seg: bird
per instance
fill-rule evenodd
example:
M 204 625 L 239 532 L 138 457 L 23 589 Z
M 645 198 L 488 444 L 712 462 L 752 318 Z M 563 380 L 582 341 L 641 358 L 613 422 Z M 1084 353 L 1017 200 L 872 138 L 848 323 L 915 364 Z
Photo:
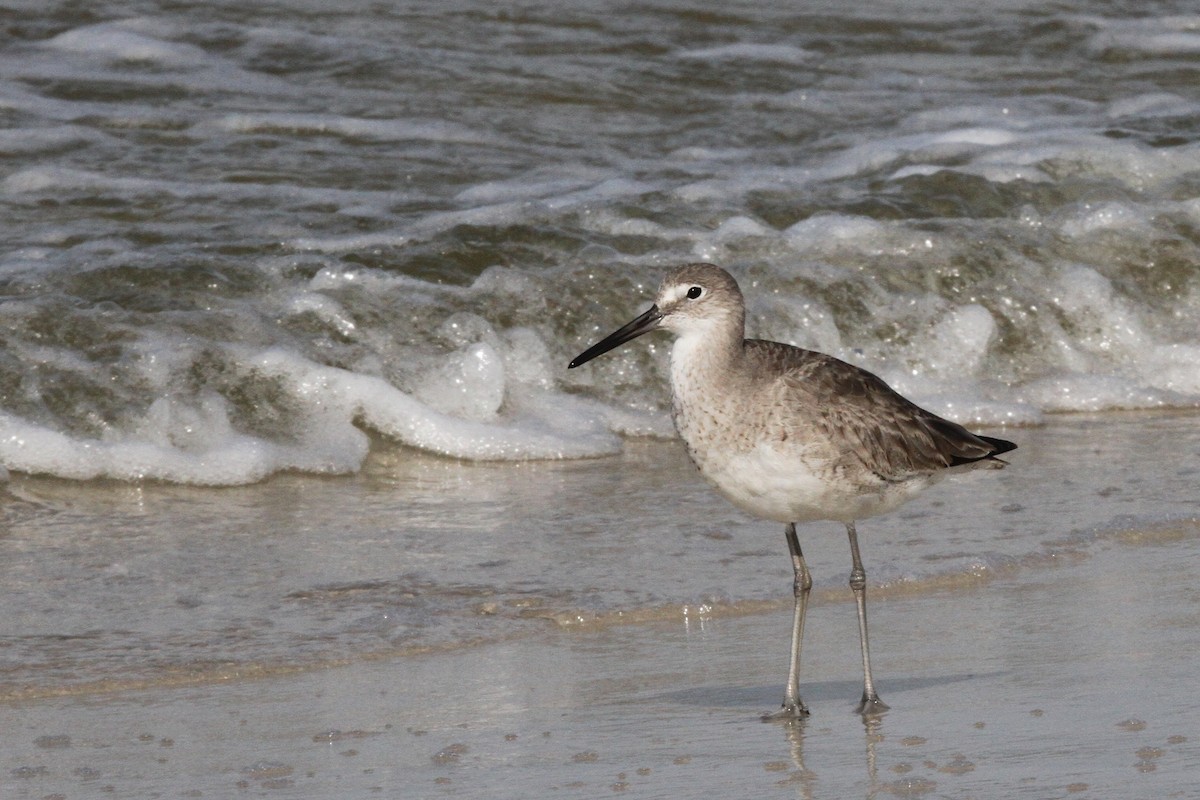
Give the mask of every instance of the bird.
M 851 552 L 850 587 L 856 600 L 863 671 L 863 694 L 855 710 L 867 717 L 887 711 L 875 687 L 870 664 L 866 606 L 866 575 L 860 552 L 855 522 L 894 510 L 948 474 L 979 468 L 1002 468 L 1008 463 L 997 457 L 1018 447 L 1014 442 L 976 434 L 909 401 L 873 373 L 830 355 L 775 341 L 745 338 L 745 301 L 735 278 L 723 268 L 709 263 L 692 263 L 674 268 L 665 276 L 649 309 L 578 355 L 567 366 L 572 370 L 633 339 L 661 328 L 676 335 L 669 354 L 673 421 L 691 459 L 705 480 L 721 495 L 751 516 L 782 523 L 792 564 L 794 608 L 789 669 L 781 710 L 763 718 L 793 720 L 810 715 L 800 695 L 800 656 L 805 615 L 812 581 L 797 535 L 797 523 L 832 521 L 845 525 Z

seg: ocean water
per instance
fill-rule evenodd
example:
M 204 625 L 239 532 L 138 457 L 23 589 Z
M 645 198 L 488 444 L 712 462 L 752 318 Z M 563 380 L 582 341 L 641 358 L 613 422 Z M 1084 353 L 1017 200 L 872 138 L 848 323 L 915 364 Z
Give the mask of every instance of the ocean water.
M 949 13 L 943 4 L 899 2 L 864 10 L 819 3 L 769 10 L 756 3 L 391 4 L 208 3 L 201 6 L 19 4 L 0 35 L 0 205 L 0 462 L 10 470 L 78 479 L 105 477 L 211 485 L 247 484 L 282 471 L 345 474 L 361 470 L 371 436 L 473 461 L 587 457 L 616 453 L 627 436 L 669 436 L 663 341 L 629 348 L 576 373 L 562 369 L 571 356 L 644 306 L 665 267 L 690 260 L 717 261 L 738 275 L 750 300 L 750 333 L 827 351 L 872 369 L 930 408 L 964 422 L 1037 424 L 1047 412 L 1195 406 L 1200 399 L 1200 172 L 1199 19 L 1185 3 L 1142 6 L 992 2 Z
M 177 681 L 203 683 L 369 656 L 420 652 L 534 629 L 773 603 L 790 579 L 781 536 L 713 498 L 682 458 L 667 415 L 666 339 L 650 337 L 568 373 L 569 358 L 646 307 L 662 272 L 681 261 L 708 260 L 730 268 L 747 294 L 750 334 L 823 350 L 870 369 L 931 410 L 1019 441 L 1015 469 L 943 488 L 896 516 L 892 560 L 867 561 L 876 586 L 929 586 L 1039 565 L 1118 530 L 1169 524 L 1194 514 L 1195 416 L 1200 394 L 1200 21 L 1191 3 L 894 2 L 875 5 L 649 2 L 161 3 L 7 3 L 0 44 L 0 463 L 10 473 L 4 499 L 6 627 L 0 659 L 4 695 L 20 697 Z M 842 541 L 814 553 L 819 588 L 844 584 Z M 1162 448 L 1179 446 L 1193 460 L 1160 464 Z

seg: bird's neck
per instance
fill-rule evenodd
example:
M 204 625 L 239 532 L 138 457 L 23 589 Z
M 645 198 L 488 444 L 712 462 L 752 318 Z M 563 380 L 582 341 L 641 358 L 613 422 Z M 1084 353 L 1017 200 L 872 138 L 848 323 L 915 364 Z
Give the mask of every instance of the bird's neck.
M 688 405 L 702 401 L 709 387 L 721 384 L 730 379 L 742 369 L 744 358 L 743 326 L 714 326 L 710 328 L 691 330 L 679 336 L 673 345 L 671 353 L 671 378 L 673 392 L 677 406 L 681 403 Z

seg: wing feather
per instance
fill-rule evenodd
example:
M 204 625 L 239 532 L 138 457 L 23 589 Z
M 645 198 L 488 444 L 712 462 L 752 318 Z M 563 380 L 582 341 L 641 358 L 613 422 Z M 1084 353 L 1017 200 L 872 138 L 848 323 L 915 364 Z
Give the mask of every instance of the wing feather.
M 916 473 L 927 473 L 983 460 L 996 460 L 995 455 L 1015 448 L 1010 442 L 974 435 L 961 426 L 927 411 L 903 397 L 873 373 L 828 355 L 765 340 L 746 340 L 747 356 L 762 367 L 754 370 L 759 375 L 778 375 L 782 406 L 813 408 L 811 417 L 802 424 L 813 427 L 836 452 L 835 459 L 845 467 L 864 469 L 887 481 L 901 480 Z

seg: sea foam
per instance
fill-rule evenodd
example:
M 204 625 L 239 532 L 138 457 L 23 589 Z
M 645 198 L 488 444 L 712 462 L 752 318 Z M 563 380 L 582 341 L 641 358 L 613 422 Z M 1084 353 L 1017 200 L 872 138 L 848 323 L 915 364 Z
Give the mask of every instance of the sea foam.
M 1196 51 L 1197 16 L 1103 17 L 1061 12 L 1017 62 L 983 48 L 973 27 L 947 27 L 947 48 L 915 51 L 883 30 L 866 51 L 854 37 L 744 29 L 741 19 L 715 38 L 670 35 L 634 47 L 601 25 L 584 52 L 562 45 L 586 29 L 530 27 L 540 44 L 486 36 L 465 46 L 421 17 L 404 20 L 424 35 L 379 37 L 362 21 L 330 26 L 251 13 L 245 23 L 177 12 L 122 19 L 115 7 L 96 24 L 29 25 L 0 56 L 0 108 L 15 121 L 0 137 L 9 165 L 0 181 L 8 249 L 0 254 L 0 383 L 5 399 L 0 460 L 12 469 L 60 475 L 225 484 L 252 481 L 280 471 L 353 472 L 380 439 L 460 459 L 584 458 L 618 451 L 625 436 L 671 436 L 666 334 L 651 335 L 569 373 L 569 358 L 646 307 L 665 268 L 696 258 L 727 265 L 744 286 L 749 333 L 828 352 L 872 371 L 927 408 L 970 424 L 1036 424 L 1046 413 L 1200 404 L 1200 292 L 1194 279 L 1200 150 L 1192 124 L 1200 106 L 1177 76 Z M 1065 58 L 1073 65 L 1051 92 L 1029 90 Z M 1111 91 L 1093 92 L 1093 67 L 1115 78 Z
M 125 62 L 150 62 L 161 66 L 178 67 L 192 67 L 207 63 L 210 57 L 200 48 L 192 45 L 155 38 L 129 30 L 118 24 L 101 24 L 70 30 L 60 34 L 47 41 L 46 46 L 61 51 Z
M 365 430 L 428 452 L 470 460 L 518 460 L 592 457 L 617 452 L 622 445 L 615 431 L 629 435 L 665 435 L 664 421 L 607 407 L 589 399 L 524 390 L 515 397 L 505 395 L 504 370 L 494 349 L 480 343 L 453 354 L 426 376 L 419 394 L 409 394 L 378 377 L 322 366 L 277 348 L 246 357 L 250 380 L 269 380 L 288 394 L 293 435 L 281 440 L 237 431 L 228 400 L 211 391 L 194 398 L 159 398 L 133 428 L 98 440 L 56 431 L 7 413 L 0 415 L 0 461 L 12 470 L 77 479 L 155 480 L 204 485 L 234 485 L 253 482 L 280 471 L 293 470 L 316 473 L 349 473 L 360 468 L 370 445 Z M 501 416 L 500 405 L 507 399 L 512 406 Z

